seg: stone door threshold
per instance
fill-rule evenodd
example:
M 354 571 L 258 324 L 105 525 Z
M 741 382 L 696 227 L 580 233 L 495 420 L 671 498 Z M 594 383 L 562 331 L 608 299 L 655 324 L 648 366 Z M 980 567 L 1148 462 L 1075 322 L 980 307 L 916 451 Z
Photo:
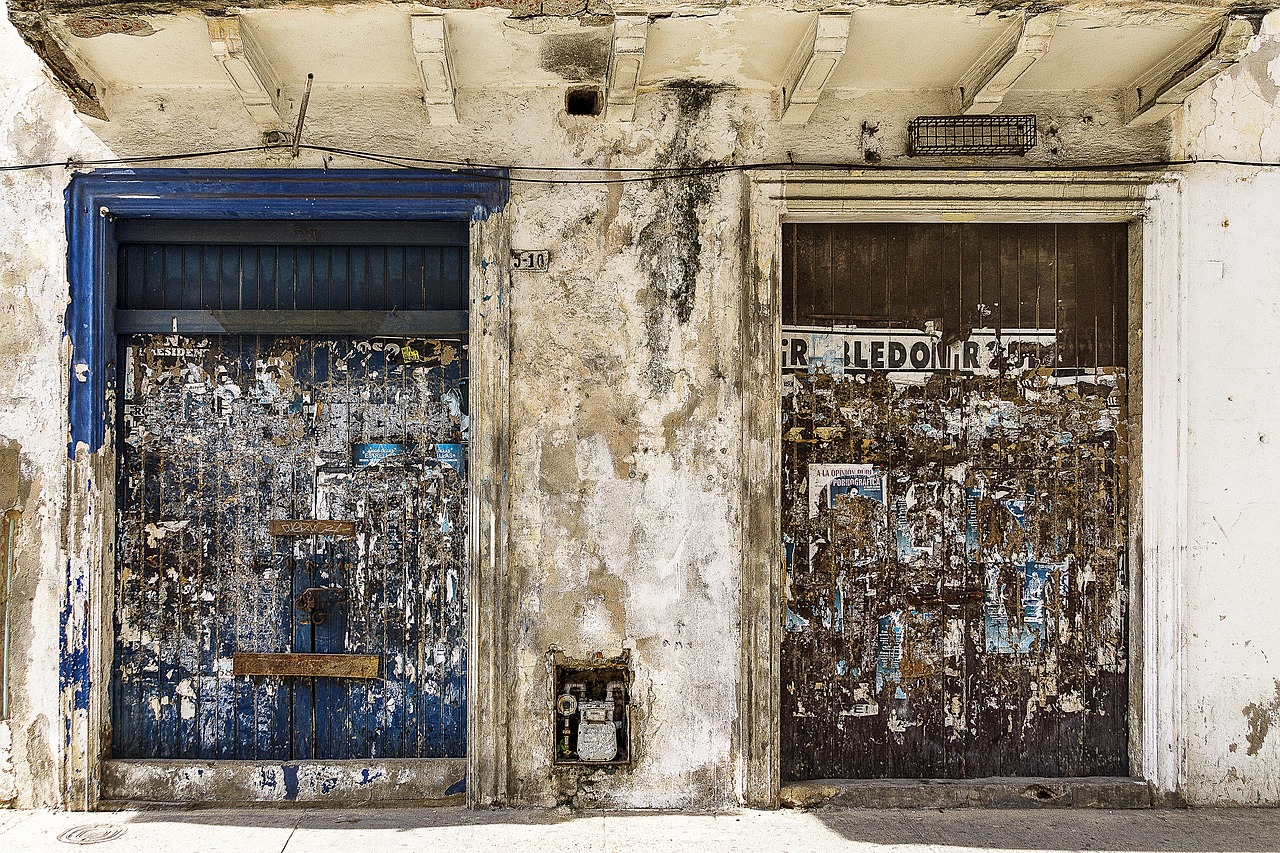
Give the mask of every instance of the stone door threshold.
M 142 806 L 261 806 L 455 805 L 466 803 L 466 758 L 435 758 L 431 759 L 342 760 L 282 762 L 115 759 L 103 762 L 100 807 L 105 809 Z
M 992 777 L 979 779 L 948 779 L 926 780 L 903 779 L 841 780 L 813 780 L 783 784 L 780 795 L 781 805 L 793 808 L 813 808 L 829 804 L 850 808 L 946 809 L 951 808 L 1086 808 L 1141 809 L 1164 805 L 1178 805 L 1159 796 L 1146 780 L 1118 777 L 1045 778 L 1018 777 Z

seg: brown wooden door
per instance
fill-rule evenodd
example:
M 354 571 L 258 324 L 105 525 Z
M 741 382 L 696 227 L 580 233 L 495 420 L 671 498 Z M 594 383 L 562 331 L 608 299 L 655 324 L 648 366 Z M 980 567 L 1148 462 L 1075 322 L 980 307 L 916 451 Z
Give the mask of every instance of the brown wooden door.
M 844 224 L 787 226 L 784 231 L 783 529 L 786 558 L 786 622 L 782 647 L 782 773 L 784 779 L 1127 775 L 1128 675 L 1126 370 L 1128 249 L 1126 225 L 952 225 Z

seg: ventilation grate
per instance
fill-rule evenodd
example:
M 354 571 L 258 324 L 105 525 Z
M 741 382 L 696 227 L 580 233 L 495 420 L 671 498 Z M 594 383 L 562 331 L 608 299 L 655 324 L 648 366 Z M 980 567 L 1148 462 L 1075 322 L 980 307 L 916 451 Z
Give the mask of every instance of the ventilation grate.
M 910 153 L 915 156 L 958 155 L 1022 155 L 1037 144 L 1036 115 L 962 115 L 958 116 L 920 116 L 909 122 Z

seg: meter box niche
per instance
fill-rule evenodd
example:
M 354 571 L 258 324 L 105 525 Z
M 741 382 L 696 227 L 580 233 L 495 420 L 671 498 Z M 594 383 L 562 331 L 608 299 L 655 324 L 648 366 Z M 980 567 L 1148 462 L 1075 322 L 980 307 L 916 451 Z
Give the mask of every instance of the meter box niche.
M 606 659 L 601 655 L 595 660 L 583 662 L 562 659 L 557 653 L 554 660 L 555 694 L 553 713 L 553 762 L 558 765 L 629 765 L 631 761 L 630 736 L 630 693 L 632 680 L 629 657 L 625 652 L 621 657 Z

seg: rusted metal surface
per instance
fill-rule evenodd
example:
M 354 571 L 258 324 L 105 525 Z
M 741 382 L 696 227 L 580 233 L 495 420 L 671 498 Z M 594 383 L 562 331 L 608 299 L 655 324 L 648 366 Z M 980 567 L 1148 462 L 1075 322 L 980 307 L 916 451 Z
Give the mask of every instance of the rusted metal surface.
M 268 522 L 268 534 L 277 537 L 305 537 L 321 535 L 328 535 L 343 538 L 354 538 L 358 532 L 355 521 L 304 519 L 273 519 Z
M 264 336 L 182 337 L 157 335 L 125 338 L 120 357 L 121 472 L 116 595 L 116 646 L 112 691 L 114 757 L 259 759 L 443 757 L 465 755 L 467 440 L 466 347 L 462 341 Z M 384 661 L 380 677 L 362 679 L 239 675 L 235 654 L 359 655 Z
M 810 358 L 798 363 L 784 346 L 783 530 L 786 547 L 786 621 L 782 652 L 782 769 L 783 779 L 1126 775 L 1127 771 L 1127 461 L 1124 339 L 1125 227 L 891 226 L 791 228 L 787 291 L 793 328 L 857 324 L 873 329 L 824 338 L 820 332 L 784 332 Z M 913 335 L 929 342 L 930 366 L 912 370 Z M 883 354 L 878 370 L 857 355 Z M 977 341 L 979 354 L 970 361 L 965 347 Z
M 379 677 L 380 659 L 377 655 L 300 653 L 248 653 L 238 652 L 233 655 L 233 674 L 239 676 L 321 677 L 338 678 L 373 679 Z

